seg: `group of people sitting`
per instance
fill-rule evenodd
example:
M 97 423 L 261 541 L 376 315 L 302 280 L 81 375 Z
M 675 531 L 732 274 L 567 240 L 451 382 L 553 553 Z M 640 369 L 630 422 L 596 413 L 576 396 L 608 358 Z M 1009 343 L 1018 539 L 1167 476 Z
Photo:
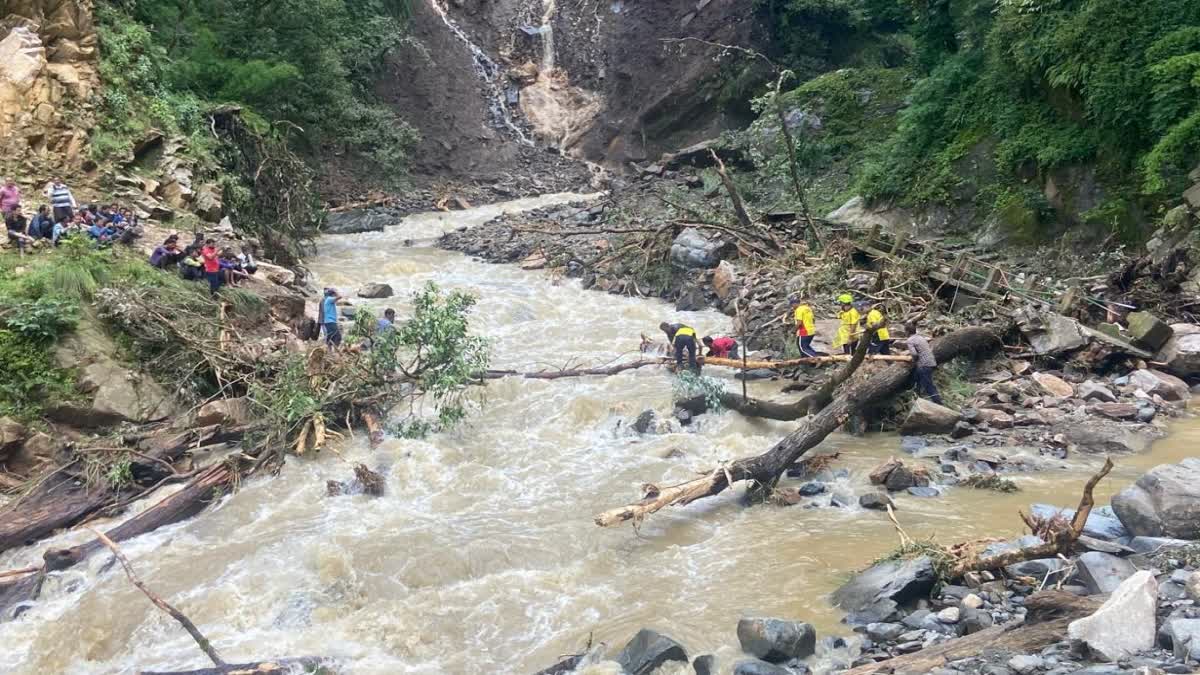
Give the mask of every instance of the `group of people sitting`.
M 892 342 L 882 305 L 862 301 L 856 302 L 852 294 L 844 292 L 837 297 L 839 325 L 831 346 L 846 355 L 853 354 L 862 339 L 868 340 L 867 354 L 884 356 L 891 355 Z M 933 372 L 938 364 L 927 339 L 919 334 L 916 323 L 906 325 L 908 337 L 903 345 L 914 360 L 914 386 L 936 403 L 942 404 L 942 399 L 933 381 Z M 830 355 L 813 348 L 813 341 L 817 334 L 815 316 L 811 304 L 799 296 L 788 297 L 795 328 L 796 344 L 801 357 L 815 358 Z M 696 354 L 698 333 L 693 328 L 684 324 L 663 322 L 660 326 L 673 350 L 677 369 L 682 369 L 686 353 L 688 368 L 698 374 L 699 368 Z M 700 340 L 708 350 L 706 357 L 738 359 L 739 347 L 737 341 L 727 336 L 705 336 Z
M 160 245 L 154 249 L 149 259 L 150 265 L 163 270 L 178 269 L 184 279 L 195 281 L 206 280 L 213 296 L 225 285 L 236 286 L 256 273 L 258 268 L 253 245 L 242 246 L 240 253 L 236 253 L 230 248 L 219 249 L 214 238 L 205 239 L 202 233 L 196 232 L 192 242 L 181 249 L 178 235 L 173 233 Z
M 117 241 L 129 243 L 138 235 L 138 219 L 129 208 L 124 208 L 115 203 L 104 205 L 91 204 L 80 209 L 71 191 L 59 178 L 50 181 L 43 192 L 49 203 L 40 205 L 32 217 L 25 216 L 20 187 L 9 177 L 0 188 L 0 211 L 3 215 L 9 239 L 23 252 L 27 247 L 45 239 L 55 245 L 68 238 L 84 235 L 102 247 Z

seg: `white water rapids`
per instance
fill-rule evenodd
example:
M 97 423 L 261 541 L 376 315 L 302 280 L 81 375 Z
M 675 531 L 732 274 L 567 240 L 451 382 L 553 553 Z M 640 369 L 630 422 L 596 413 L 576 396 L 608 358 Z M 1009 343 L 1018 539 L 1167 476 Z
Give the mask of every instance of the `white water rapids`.
M 734 631 L 739 616 L 759 614 L 811 621 L 822 635 L 849 633 L 824 597 L 851 573 L 897 543 L 886 516 L 853 508 L 741 507 L 732 494 L 656 514 L 637 533 L 629 527 L 598 529 L 593 515 L 638 498 L 640 483 L 681 481 L 726 459 L 762 452 L 795 425 L 752 421 L 730 413 L 704 416 L 694 430 L 639 437 L 626 427 L 644 408 L 670 412 L 671 376 L 659 369 L 643 369 L 611 377 L 552 381 L 500 380 L 487 384 L 485 405 L 461 429 L 419 441 L 391 439 L 372 452 L 361 435 L 339 446 L 346 459 L 379 468 L 389 481 L 385 497 L 325 497 L 325 481 L 348 479 L 351 466 L 332 454 L 290 460 L 278 478 L 253 479 L 204 514 L 121 545 L 146 583 L 192 618 L 229 662 L 319 654 L 337 659 L 346 674 L 530 674 L 582 649 L 591 634 L 614 654 L 640 627 L 653 627 L 684 643 L 692 656 L 715 651 L 725 674 L 741 656 Z M 555 196 L 462 212 L 418 215 L 384 232 L 322 239 L 311 265 L 321 283 L 350 291 L 371 280 L 390 283 L 397 298 L 355 302 L 378 310 L 394 306 L 403 319 L 409 294 L 429 280 L 479 295 L 472 328 L 494 340 L 495 366 L 521 368 L 604 362 L 636 348 L 639 333 L 653 334 L 662 319 L 684 320 L 712 333 L 729 327 L 729 318 L 714 312 L 678 313 L 662 303 L 581 290 L 573 280 L 555 284 L 546 273 L 481 263 L 438 249 L 402 245 L 512 210 L 568 200 Z M 104 553 L 51 578 L 43 597 L 16 620 L 0 624 L 0 672 L 24 675 L 59 673 L 90 675 L 203 667 L 206 660 L 182 629 L 133 588 Z M 1024 491 L 1014 496 L 956 488 L 937 500 L 898 496 L 898 517 L 913 537 L 936 533 L 941 542 L 1019 532 L 1018 510 L 1037 500 L 1073 504 L 1087 467 L 1014 476 Z M 837 465 L 852 472 L 833 489 L 866 492 L 866 472 L 899 446 L 891 434 L 860 438 L 833 436 L 819 450 L 844 452 Z M 1200 430 L 1191 424 L 1147 455 L 1124 459 L 1101 490 L 1103 499 L 1149 466 L 1192 452 Z M 37 562 L 45 548 L 82 541 L 87 533 L 74 533 L 0 556 L 0 571 Z M 757 395 L 777 395 L 778 382 L 754 385 Z M 591 674 L 616 672 L 610 662 L 589 667 Z

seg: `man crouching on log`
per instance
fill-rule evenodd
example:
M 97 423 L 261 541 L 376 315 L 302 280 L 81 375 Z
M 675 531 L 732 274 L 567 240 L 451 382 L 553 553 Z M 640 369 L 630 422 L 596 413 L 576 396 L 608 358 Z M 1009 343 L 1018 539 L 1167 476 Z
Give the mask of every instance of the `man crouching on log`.
M 666 334 L 668 343 L 673 346 L 677 372 L 682 368 L 683 354 L 686 349 L 688 356 L 688 366 L 690 370 L 696 373 L 700 372 L 696 357 L 697 346 L 696 342 L 697 332 L 692 328 L 683 324 L 674 324 L 663 322 L 659 327 Z

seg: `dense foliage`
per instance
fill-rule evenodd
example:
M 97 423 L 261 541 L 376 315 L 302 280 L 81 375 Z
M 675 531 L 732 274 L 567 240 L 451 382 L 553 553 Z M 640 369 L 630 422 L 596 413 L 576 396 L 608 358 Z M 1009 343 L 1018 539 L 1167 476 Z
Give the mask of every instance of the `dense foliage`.
M 761 0 L 777 31 L 783 59 L 796 69 L 823 60 L 826 68 L 852 66 L 836 75 L 894 70 L 911 76 L 909 92 L 899 116 L 877 115 L 892 128 L 868 150 L 828 140 L 853 174 L 854 188 L 871 197 L 912 205 L 971 201 L 982 217 L 991 217 L 1030 237 L 1043 233 L 1051 220 L 1071 220 L 1063 214 L 1074 208 L 1082 213 L 1081 221 L 1132 239 L 1145 235 L 1139 225 L 1186 186 L 1186 174 L 1200 162 L 1200 3 L 1188 0 L 923 0 Z M 815 109 L 827 102 L 809 83 L 789 96 Z M 1061 191 L 1094 180 L 1100 200 L 1078 199 Z M 855 116 L 836 110 L 820 119 L 835 133 L 841 119 Z M 838 47 L 839 40 L 872 48 Z M 878 88 L 864 82 L 858 92 L 872 92 Z M 1052 179 L 1060 194 L 1047 197 Z M 1088 178 L 1069 172 L 1086 167 Z
M 240 0 L 107 0 L 96 7 L 102 48 L 101 74 L 106 84 L 100 151 L 118 148 L 149 127 L 193 134 L 199 142 L 207 133 L 204 114 L 212 105 L 234 103 L 266 121 L 286 121 L 301 131 L 292 138 L 310 150 L 352 151 L 389 170 L 401 167 L 414 132 L 370 95 L 372 80 L 387 54 L 404 39 L 406 0 L 268 0 L 248 3 Z

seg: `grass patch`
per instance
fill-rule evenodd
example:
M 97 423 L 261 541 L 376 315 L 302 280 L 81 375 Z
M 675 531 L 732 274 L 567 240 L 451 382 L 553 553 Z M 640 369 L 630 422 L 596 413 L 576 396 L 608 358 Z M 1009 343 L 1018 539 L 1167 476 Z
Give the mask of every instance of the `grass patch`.
M 960 485 L 977 489 L 986 490 L 990 490 L 1003 493 L 1014 493 L 1019 491 L 1019 488 L 1015 482 L 1009 479 L 1001 477 L 995 474 L 987 475 L 976 474 L 969 477 L 960 482 Z

